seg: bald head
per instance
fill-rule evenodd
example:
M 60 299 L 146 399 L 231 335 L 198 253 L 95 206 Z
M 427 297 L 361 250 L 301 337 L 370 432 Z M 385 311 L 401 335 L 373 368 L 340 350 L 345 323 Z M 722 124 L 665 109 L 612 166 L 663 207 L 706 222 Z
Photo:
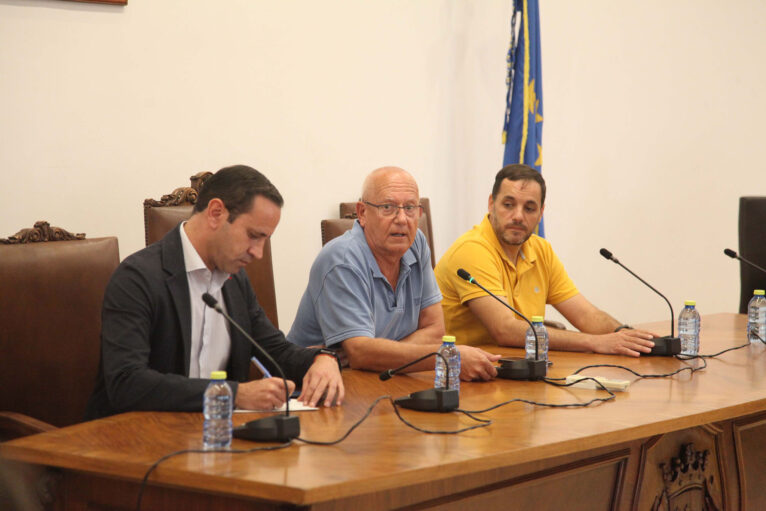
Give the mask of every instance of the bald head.
M 366 201 L 375 202 L 381 200 L 381 195 L 387 189 L 391 187 L 395 188 L 408 189 L 414 192 L 417 199 L 419 199 L 419 193 L 417 184 L 412 175 L 398 167 L 388 166 L 379 168 L 373 171 L 368 175 L 363 184 L 361 197 L 362 201 Z

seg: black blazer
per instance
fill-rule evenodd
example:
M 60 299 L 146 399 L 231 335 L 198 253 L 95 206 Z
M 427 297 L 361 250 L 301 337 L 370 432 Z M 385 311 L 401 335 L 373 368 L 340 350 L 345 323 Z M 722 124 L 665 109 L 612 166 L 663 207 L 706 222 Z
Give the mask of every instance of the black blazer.
M 86 418 L 91 419 L 133 410 L 201 411 L 204 391 L 209 379 L 188 379 L 190 360 L 191 334 L 191 306 L 179 227 L 175 227 L 161 240 L 125 259 L 112 276 L 105 292 L 102 313 L 101 344 L 101 361 L 97 382 L 86 411 Z M 274 327 L 257 301 L 245 271 L 241 270 L 224 284 L 222 291 L 228 314 L 244 328 L 283 368 L 287 377 L 298 384 L 312 363 L 317 350 L 301 348 L 286 341 L 283 333 Z M 236 394 L 237 382 L 247 381 L 251 356 L 257 351 L 236 328 L 230 328 L 231 348 L 227 370 L 229 382 Z M 268 366 L 268 362 L 259 357 Z

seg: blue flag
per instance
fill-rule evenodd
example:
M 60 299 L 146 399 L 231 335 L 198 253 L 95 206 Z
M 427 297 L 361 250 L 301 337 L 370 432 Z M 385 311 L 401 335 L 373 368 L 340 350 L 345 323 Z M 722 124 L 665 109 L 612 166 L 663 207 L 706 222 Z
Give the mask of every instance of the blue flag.
M 540 43 L 539 9 L 538 0 L 514 0 L 514 9 L 511 25 L 511 42 L 507 56 L 508 69 L 506 107 L 503 141 L 505 147 L 503 165 L 523 163 L 541 172 L 542 162 L 542 130 L 543 126 L 542 75 Z M 543 220 L 538 227 L 538 235 L 544 236 Z M 518 24 L 518 38 L 515 36 Z M 522 19 L 517 23 L 519 15 Z

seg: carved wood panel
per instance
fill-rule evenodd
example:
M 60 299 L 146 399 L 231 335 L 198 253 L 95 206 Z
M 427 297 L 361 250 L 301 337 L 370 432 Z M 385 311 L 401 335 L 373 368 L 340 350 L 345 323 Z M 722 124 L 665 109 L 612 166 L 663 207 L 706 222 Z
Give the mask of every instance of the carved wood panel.
M 642 446 L 639 474 L 633 508 L 635 510 L 670 511 L 717 511 L 725 509 L 726 498 L 725 471 L 721 457 L 722 451 L 723 430 L 711 425 L 707 425 L 652 438 Z
M 41 242 L 79 240 L 85 239 L 86 235 L 83 233 L 72 233 L 59 227 L 51 226 L 48 221 L 37 221 L 32 228 L 28 228 L 22 229 L 12 236 L 5 238 L 0 238 L 0 244 L 21 244 Z

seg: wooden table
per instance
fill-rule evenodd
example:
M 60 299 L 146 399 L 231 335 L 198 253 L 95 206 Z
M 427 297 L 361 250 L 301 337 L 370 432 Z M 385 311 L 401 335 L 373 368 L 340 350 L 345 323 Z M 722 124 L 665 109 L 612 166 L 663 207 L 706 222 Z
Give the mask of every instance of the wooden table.
M 688 371 L 668 379 L 639 379 L 619 369 L 592 369 L 587 374 L 632 380 L 631 387 L 613 401 L 579 409 L 550 409 L 515 403 L 481 415 L 494 421 L 490 427 L 455 435 L 427 435 L 408 428 L 397 419 L 389 402 L 381 402 L 367 420 L 341 444 L 329 447 L 296 442 L 292 447 L 273 452 L 184 454 L 165 461 L 151 474 L 141 509 L 547 509 L 666 509 L 686 504 L 691 509 L 766 509 L 766 346 L 752 345 L 708 361 L 708 368 L 691 376 Z M 0 444 L 3 458 L 50 467 L 58 474 L 58 501 L 67 509 L 134 509 L 140 480 L 155 460 L 172 451 L 201 448 L 202 414 L 133 412 Z M 374 373 L 344 370 L 347 397 L 343 407 L 300 413 L 303 437 L 315 440 L 334 440 L 359 418 L 376 397 L 387 393 L 396 397 L 432 386 L 433 372 L 399 376 L 382 383 Z M 583 402 L 605 393 L 586 389 L 561 389 L 544 383 L 498 380 L 491 382 L 461 384 L 461 409 L 479 409 L 516 397 L 551 403 Z M 632 358 L 576 353 L 553 352 L 549 377 L 565 377 L 584 365 L 599 363 L 624 364 L 641 373 L 666 373 L 688 364 L 673 358 Z M 718 313 L 702 317 L 702 353 L 710 353 L 745 343 L 745 316 Z M 417 426 L 434 429 L 457 429 L 474 423 L 460 414 L 429 414 L 404 410 L 403 415 Z M 669 329 L 667 322 L 643 325 L 661 334 Z M 236 414 L 235 425 L 259 417 L 255 414 Z M 256 445 L 236 439 L 232 447 L 241 449 Z M 521 351 L 488 347 L 492 351 L 518 355 Z

